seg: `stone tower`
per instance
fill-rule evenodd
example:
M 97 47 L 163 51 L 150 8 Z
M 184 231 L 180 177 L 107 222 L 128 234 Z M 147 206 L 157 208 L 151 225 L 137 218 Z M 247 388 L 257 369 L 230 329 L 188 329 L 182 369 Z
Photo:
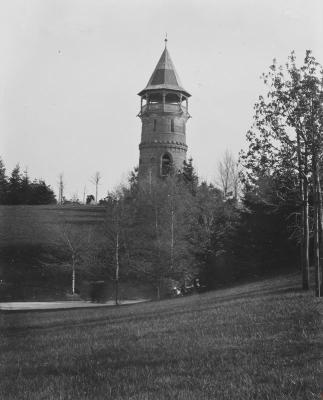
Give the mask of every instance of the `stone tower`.
M 190 116 L 188 112 L 188 99 L 191 95 L 183 88 L 167 49 L 167 38 L 165 41 L 165 48 L 149 81 L 146 87 L 138 94 L 141 98 L 141 106 L 139 116 L 142 122 L 141 142 L 139 146 L 140 151 L 139 166 L 139 179 L 141 182 L 151 180 L 153 178 L 166 176 L 173 171 L 176 172 L 182 169 L 183 163 L 186 158 L 187 147 L 186 142 L 186 123 Z

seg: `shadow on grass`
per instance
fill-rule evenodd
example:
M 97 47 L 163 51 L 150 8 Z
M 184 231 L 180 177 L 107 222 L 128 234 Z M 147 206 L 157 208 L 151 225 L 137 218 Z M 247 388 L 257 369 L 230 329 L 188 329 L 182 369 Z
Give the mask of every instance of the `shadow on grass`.
M 12 318 L 12 325 L 10 322 L 0 330 L 9 336 L 18 336 L 27 334 L 33 330 L 48 331 L 56 331 L 68 329 L 76 329 L 94 327 L 107 326 L 107 324 L 116 325 L 124 323 L 147 321 L 156 319 L 158 313 L 159 320 L 181 317 L 195 313 L 202 314 L 214 309 L 227 303 L 239 301 L 244 302 L 251 302 L 258 298 L 264 302 L 272 296 L 282 296 L 286 294 L 304 293 L 301 289 L 294 287 L 290 287 L 287 282 L 280 287 L 262 287 L 252 290 L 247 290 L 234 294 L 224 293 L 235 289 L 220 290 L 221 296 L 215 291 L 197 295 L 162 301 L 154 301 L 144 305 L 140 304 L 129 305 L 125 305 L 121 308 L 114 306 L 103 309 L 100 306 L 92 310 L 92 315 L 88 317 L 89 309 L 42 310 L 14 311 L 7 311 L 3 312 L 12 316 L 19 313 L 22 317 L 19 325 L 15 327 L 15 318 Z M 29 322 L 29 314 L 36 318 L 39 315 L 47 316 L 54 316 L 55 314 L 61 316 L 60 320 L 50 321 L 38 321 L 34 324 Z M 82 318 L 82 322 L 78 321 Z

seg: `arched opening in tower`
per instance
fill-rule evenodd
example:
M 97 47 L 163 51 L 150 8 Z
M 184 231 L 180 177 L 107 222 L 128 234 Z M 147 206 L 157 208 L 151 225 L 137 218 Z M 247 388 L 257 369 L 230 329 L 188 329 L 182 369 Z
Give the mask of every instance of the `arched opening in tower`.
M 172 170 L 172 158 L 170 154 L 166 153 L 162 156 L 161 163 L 161 175 L 163 176 L 169 176 Z

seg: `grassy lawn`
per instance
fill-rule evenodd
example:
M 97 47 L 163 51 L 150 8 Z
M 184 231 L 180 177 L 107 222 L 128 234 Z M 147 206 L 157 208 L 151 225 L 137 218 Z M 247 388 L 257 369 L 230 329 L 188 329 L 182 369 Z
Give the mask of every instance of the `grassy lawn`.
M 6 313 L 0 315 L 1 330 L 0 355 L 1 365 L 0 398 L 5 400 L 14 399 L 141 399 L 192 399 L 196 400 L 211 399 L 269 399 L 287 399 L 294 400 L 319 399 L 319 368 L 322 347 L 320 333 L 319 303 L 313 297 L 313 293 L 304 293 L 296 289 L 300 280 L 298 276 L 289 276 L 183 298 L 122 307 L 63 311 Z

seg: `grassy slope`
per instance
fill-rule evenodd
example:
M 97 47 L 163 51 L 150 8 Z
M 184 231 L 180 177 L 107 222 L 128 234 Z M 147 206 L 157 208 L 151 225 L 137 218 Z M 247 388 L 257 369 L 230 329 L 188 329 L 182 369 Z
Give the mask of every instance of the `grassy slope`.
M 294 275 L 190 297 L 118 308 L 67 311 L 6 314 L 0 315 L 3 338 L 0 350 L 1 366 L 0 398 L 7 399 L 173 399 L 240 399 L 289 399 L 294 400 L 319 399 L 318 377 L 320 350 L 318 305 L 312 294 L 296 290 L 300 278 Z
M 104 218 L 104 208 L 96 206 L 61 206 L 45 205 L 43 206 L 0 206 L 0 249 L 5 246 L 19 244 L 17 245 L 28 244 L 50 244 L 57 239 L 57 232 L 55 231 L 60 223 L 67 223 L 91 225 L 101 222 Z
M 58 275 L 49 268 L 43 270 L 42 283 L 35 282 L 35 275 L 40 278 L 41 261 L 47 261 L 46 256 L 56 254 L 54 248 L 59 243 L 61 249 L 61 236 L 62 226 L 67 223 L 72 225 L 77 232 L 81 226 L 86 230 L 90 231 L 94 241 L 99 233 L 100 224 L 104 221 L 105 213 L 104 207 L 96 206 L 66 206 L 45 205 L 41 206 L 0 206 L 0 278 L 6 282 L 21 283 L 23 274 L 25 283 L 23 291 L 19 289 L 11 293 L 16 300 L 25 299 L 29 300 L 33 298 L 34 292 L 33 287 L 37 288 L 37 296 L 47 299 L 56 299 L 56 291 L 60 297 L 70 285 L 70 278 L 61 271 Z M 63 288 L 62 292 L 56 288 L 57 284 L 53 278 L 53 274 Z M 6 294 L 0 288 L 0 298 L 6 298 Z
M 158 399 L 291 399 L 295 400 L 318 399 L 319 386 L 318 376 L 320 352 L 318 304 L 311 293 L 304 293 L 295 289 L 300 277 L 290 276 L 190 297 L 118 308 L 48 312 L 32 312 L 0 315 L 2 337 L 0 350 L 1 368 L 0 399 Z

